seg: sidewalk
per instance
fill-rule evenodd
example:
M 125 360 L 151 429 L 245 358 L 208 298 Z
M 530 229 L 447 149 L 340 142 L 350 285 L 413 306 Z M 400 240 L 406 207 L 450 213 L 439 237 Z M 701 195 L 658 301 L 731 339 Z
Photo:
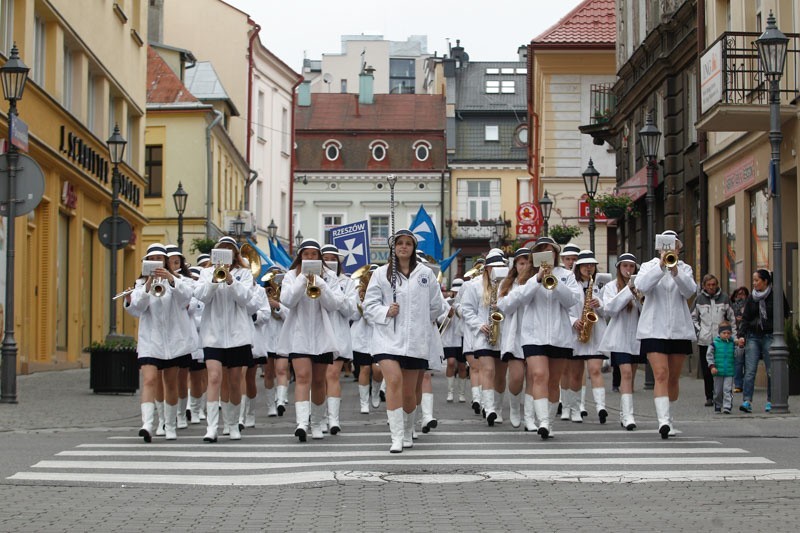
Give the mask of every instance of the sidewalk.
M 90 428 L 138 427 L 140 414 L 139 395 L 94 394 L 89 387 L 89 368 L 20 375 L 17 382 L 18 404 L 0 404 L 0 431 Z M 704 407 L 703 381 L 685 375 L 681 379 L 680 397 L 674 415 L 677 426 L 683 421 L 719 420 L 723 415 L 714 414 L 712 407 Z M 644 372 L 637 372 L 634 398 L 636 418 L 641 426 L 655 424 L 655 414 L 651 391 L 643 391 Z M 434 376 L 435 412 L 440 420 L 465 418 L 471 419 L 469 409 L 452 408 L 454 404 L 445 404 L 446 380 L 442 374 Z M 765 419 L 779 417 L 764 412 L 763 407 L 766 400 L 766 389 L 756 388 L 752 415 L 738 412 L 742 394 L 734 395 L 734 412 L 730 415 L 724 415 L 726 419 L 754 418 Z M 611 374 L 604 374 L 606 381 L 609 422 L 616 424 L 618 414 L 619 394 L 611 391 Z M 357 390 L 352 378 L 342 377 L 343 403 L 357 405 Z M 790 414 L 781 417 L 798 418 L 800 414 L 800 397 L 789 397 Z M 587 421 L 596 421 L 591 392 L 587 390 L 586 401 L 589 414 Z M 258 378 L 259 395 L 263 395 L 262 381 Z M 506 400 L 504 409 L 507 417 L 508 404 Z

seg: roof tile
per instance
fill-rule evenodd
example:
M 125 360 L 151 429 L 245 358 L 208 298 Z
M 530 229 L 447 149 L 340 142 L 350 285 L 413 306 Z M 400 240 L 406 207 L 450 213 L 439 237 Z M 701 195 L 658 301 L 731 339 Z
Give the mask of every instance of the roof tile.
M 615 0 L 584 0 L 557 23 L 532 40 L 532 44 L 556 45 L 560 44 L 571 45 L 615 45 L 616 39 Z
M 409 94 L 395 95 L 380 94 L 374 95 L 374 104 L 357 104 L 358 94 L 340 94 L 312 93 L 311 106 L 296 106 L 296 130 L 319 130 L 424 131 L 437 130 L 441 131 L 445 129 L 445 104 L 444 97 L 440 95 Z
M 152 104 L 193 103 L 198 101 L 185 86 L 178 77 L 161 57 L 153 48 L 148 46 L 147 81 L 147 102 Z

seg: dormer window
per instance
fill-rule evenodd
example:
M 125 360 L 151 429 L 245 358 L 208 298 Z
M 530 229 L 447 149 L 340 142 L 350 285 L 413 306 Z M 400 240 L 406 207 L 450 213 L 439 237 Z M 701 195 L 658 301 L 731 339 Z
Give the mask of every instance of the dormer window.
M 341 150 L 342 144 L 338 141 L 333 139 L 329 139 L 323 143 L 323 149 L 327 160 L 331 161 L 335 161 L 339 158 Z
M 379 162 L 384 160 L 387 154 L 388 149 L 388 145 L 385 141 L 377 140 L 370 143 L 369 148 L 371 150 L 372 156 L 375 161 Z
M 419 140 L 413 143 L 412 148 L 418 161 L 422 162 L 426 161 L 429 157 L 432 146 L 430 142 L 423 140 Z

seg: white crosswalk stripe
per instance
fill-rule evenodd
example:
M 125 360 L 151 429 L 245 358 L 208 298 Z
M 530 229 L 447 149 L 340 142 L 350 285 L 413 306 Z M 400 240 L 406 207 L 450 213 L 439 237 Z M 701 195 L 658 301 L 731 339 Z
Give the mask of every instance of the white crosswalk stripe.
M 126 435 L 114 435 L 101 442 L 84 443 L 33 464 L 29 470 L 16 473 L 9 480 L 39 482 L 233 486 L 263 486 L 332 481 L 440 483 L 483 481 L 541 481 L 626 483 L 641 482 L 741 480 L 800 480 L 800 470 L 777 468 L 773 461 L 742 448 L 724 446 L 720 442 L 699 437 L 681 437 L 662 442 L 652 431 L 625 432 L 595 429 L 557 432 L 557 438 L 543 442 L 534 434 L 502 429 L 477 431 L 469 425 L 464 431 L 435 431 L 420 438 L 413 447 L 400 454 L 388 454 L 389 438 L 385 432 L 352 431 L 301 445 L 289 436 L 262 429 L 246 431 L 243 440 L 233 443 L 222 438 L 216 445 L 202 444 L 196 436 L 182 436 L 176 441 L 165 442 L 159 438 L 149 445 Z

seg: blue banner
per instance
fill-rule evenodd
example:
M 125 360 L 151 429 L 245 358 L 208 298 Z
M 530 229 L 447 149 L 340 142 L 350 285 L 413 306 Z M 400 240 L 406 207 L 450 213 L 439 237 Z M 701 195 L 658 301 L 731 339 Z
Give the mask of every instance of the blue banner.
M 286 269 L 288 269 L 292 262 L 285 253 L 281 254 L 280 248 L 280 242 L 276 245 L 274 241 L 270 239 L 269 244 L 270 255 L 273 261 L 281 266 Z
M 440 240 L 435 225 L 422 204 L 420 207 L 409 229 L 414 233 L 418 241 L 417 249 L 422 252 L 432 257 L 437 261 L 441 262 L 442 258 L 442 244 Z
M 352 274 L 357 269 L 369 263 L 370 256 L 369 245 L 369 234 L 367 220 L 347 224 L 330 229 L 330 235 L 331 243 L 338 248 L 343 257 L 342 262 L 343 271 L 348 274 Z
M 441 271 L 445 273 L 451 264 L 456 258 L 461 251 L 459 247 L 452 255 L 447 258 L 443 259 L 440 263 Z

